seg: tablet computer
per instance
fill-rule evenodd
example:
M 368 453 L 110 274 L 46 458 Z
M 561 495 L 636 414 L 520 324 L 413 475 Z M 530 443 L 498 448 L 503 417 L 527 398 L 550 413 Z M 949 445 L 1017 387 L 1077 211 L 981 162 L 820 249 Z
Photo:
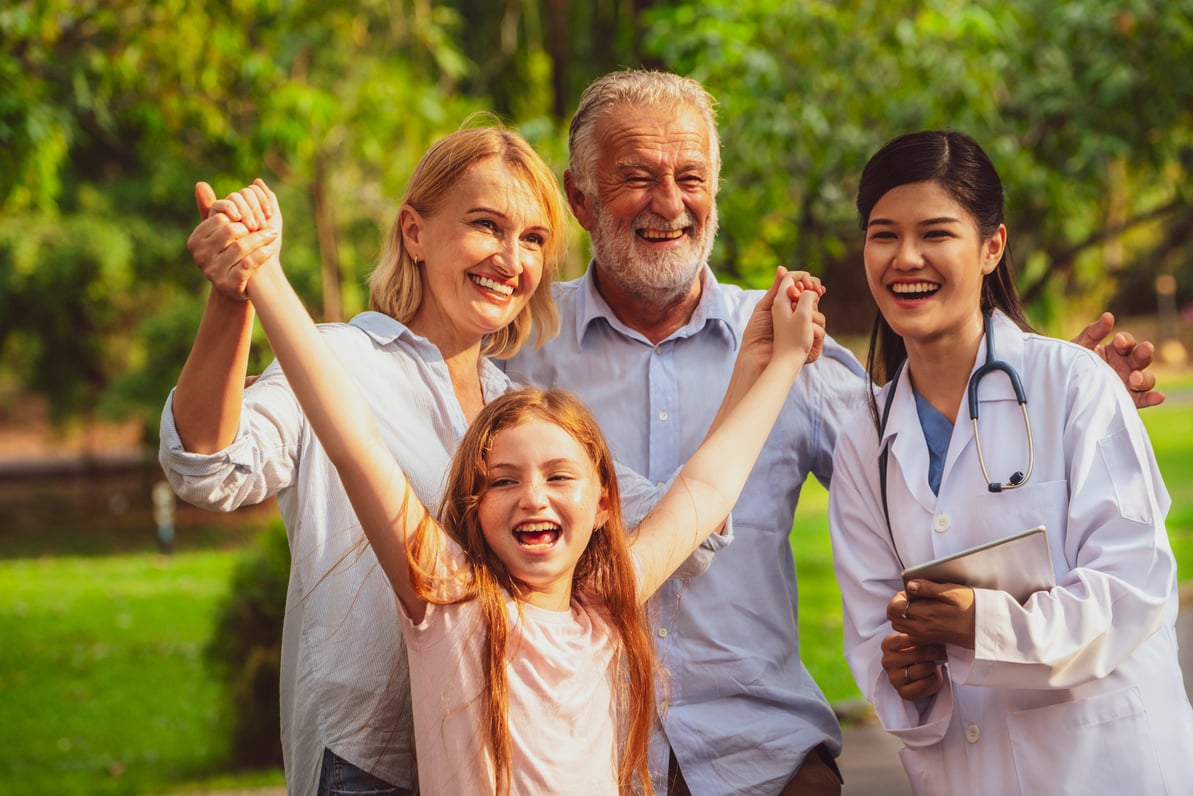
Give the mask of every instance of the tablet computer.
M 1009 593 L 1023 604 L 1034 591 L 1051 589 L 1055 583 L 1045 527 L 1041 526 L 905 569 L 902 574 L 904 583 L 913 578 L 919 578 L 946 583 L 957 583 L 979 588 L 999 589 Z

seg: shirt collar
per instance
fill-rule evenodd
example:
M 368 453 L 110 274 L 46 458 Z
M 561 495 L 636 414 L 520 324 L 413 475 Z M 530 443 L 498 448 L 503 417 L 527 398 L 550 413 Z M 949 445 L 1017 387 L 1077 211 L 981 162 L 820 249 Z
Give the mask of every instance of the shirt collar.
M 1007 364 L 1018 374 L 1024 371 L 1024 335 L 1017 325 L 1001 311 L 995 310 L 991 315 L 995 345 L 995 358 Z M 900 371 L 898 384 L 893 387 L 888 385 L 885 390 L 894 389 L 899 390 L 892 403 L 890 415 L 880 443 L 881 447 L 889 437 L 895 436 L 900 426 L 911 421 L 916 415 L 915 393 L 907 374 Z M 979 402 L 1016 399 L 1010 380 L 1000 371 L 996 371 L 981 380 L 978 395 Z M 986 362 L 986 339 L 984 334 L 971 369 L 971 375 Z M 957 421 L 969 423 L 968 390 L 958 411 Z M 887 395 L 885 391 L 879 395 L 878 406 L 881 414 Z
M 717 278 L 706 264 L 700 274 L 702 287 L 700 299 L 688 322 L 669 336 L 668 340 L 693 336 L 707 327 L 711 330 L 719 329 L 733 351 L 737 350 L 739 343 L 739 331 L 733 322 L 731 310 L 718 286 Z M 593 323 L 601 320 L 623 335 L 649 344 L 648 340 L 638 332 L 625 325 L 616 315 L 598 291 L 592 275 L 596 266 L 594 261 L 590 261 L 588 268 L 578 282 L 579 290 L 575 315 L 576 346 L 583 348 L 584 339 Z
M 389 346 L 400 340 L 418 352 L 421 348 L 423 358 L 427 361 L 441 360 L 439 349 L 432 343 L 392 317 L 376 311 L 366 311 L 358 314 L 349 321 L 350 325 L 360 329 L 368 335 L 380 346 Z M 479 374 L 483 393 L 488 401 L 510 389 L 510 381 L 501 368 L 493 363 L 491 357 L 481 357 Z
M 417 336 L 404 324 L 385 314 L 371 310 L 359 313 L 350 320 L 349 324 L 360 329 L 370 336 L 380 345 L 386 345 L 392 343 L 400 337 L 410 335 Z

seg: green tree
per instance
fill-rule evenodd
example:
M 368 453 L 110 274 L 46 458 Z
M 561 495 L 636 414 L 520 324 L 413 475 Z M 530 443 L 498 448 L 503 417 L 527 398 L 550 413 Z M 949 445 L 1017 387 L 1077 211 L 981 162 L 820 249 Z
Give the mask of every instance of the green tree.
M 324 299 L 322 316 L 333 319 L 363 303 L 359 292 L 339 296 L 340 278 L 355 286 L 377 253 L 405 177 L 429 141 L 456 126 L 484 101 L 455 94 L 456 81 L 473 67 L 452 43 L 458 17 L 423 0 L 359 2 L 350 9 L 329 9 L 324 3 L 251 0 L 213 2 L 106 0 L 24 0 L 0 9 L 0 240 L 0 376 L 49 396 L 56 419 L 104 408 L 120 413 L 139 412 L 151 422 L 189 347 L 206 287 L 186 255 L 185 240 L 196 220 L 191 188 L 197 179 L 208 179 L 223 193 L 260 174 L 276 179 L 288 219 L 287 265 L 304 295 Z
M 807 265 L 831 278 L 839 300 L 862 291 L 852 199 L 862 164 L 880 144 L 899 133 L 930 127 L 960 128 L 974 135 L 992 155 L 1008 188 L 1009 221 L 1025 293 L 1046 317 L 1053 302 L 1080 294 L 1103 306 L 1136 264 L 1189 259 L 1188 229 L 1191 207 L 1187 191 L 1193 86 L 1182 63 L 1193 44 L 1193 2 L 1156 3 L 1089 0 L 1059 4 L 1030 0 L 1011 3 L 918 0 L 787 3 L 769 0 L 746 4 L 714 0 L 705 3 L 661 8 L 651 16 L 649 44 L 671 69 L 700 78 L 720 100 L 725 177 L 721 203 L 722 230 L 715 266 L 734 277 L 757 283 L 776 263 Z M 859 303 L 832 305 L 847 317 Z

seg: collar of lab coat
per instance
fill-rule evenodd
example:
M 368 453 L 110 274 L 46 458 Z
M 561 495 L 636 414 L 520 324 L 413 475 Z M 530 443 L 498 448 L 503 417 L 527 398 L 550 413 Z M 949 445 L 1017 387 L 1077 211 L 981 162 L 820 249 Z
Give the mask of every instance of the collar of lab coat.
M 927 449 L 920 426 L 911 379 L 902 373 L 894 387 L 896 392 L 880 446 L 890 444 L 891 455 L 905 473 L 927 473 L 928 466 Z M 1023 373 L 1024 357 L 1024 333 L 1001 312 L 995 311 L 992 316 L 995 344 L 995 358 L 1005 362 L 1017 373 Z M 972 442 L 972 425 L 970 421 L 967 396 L 963 395 L 954 426 L 954 431 L 944 468 L 946 474 L 951 470 L 954 462 Z M 978 392 L 979 415 L 983 416 L 982 406 L 995 401 L 1017 401 L 1010 381 L 1002 371 L 995 371 L 982 378 Z M 925 478 L 913 477 L 908 486 L 919 502 L 929 509 L 936 501 Z M 969 375 L 986 362 L 986 343 L 984 334 Z M 879 408 L 885 404 L 886 391 L 879 396 Z M 888 383 L 885 390 L 893 389 Z

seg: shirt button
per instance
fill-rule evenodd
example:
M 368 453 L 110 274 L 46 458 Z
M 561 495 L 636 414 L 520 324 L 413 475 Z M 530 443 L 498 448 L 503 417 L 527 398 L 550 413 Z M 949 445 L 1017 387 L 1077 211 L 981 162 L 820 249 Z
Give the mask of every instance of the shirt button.
M 980 728 L 975 724 L 971 724 L 966 727 L 965 736 L 968 743 L 973 744 L 977 743 L 981 736 Z
M 655 483 L 656 487 L 661 489 L 665 487 L 665 482 L 661 481 Z
M 666 713 L 669 708 L 669 701 L 664 700 L 659 703 L 659 713 Z
M 657 631 L 657 635 L 661 638 L 665 638 L 668 634 L 667 629 L 660 627 Z
M 656 355 L 661 354 L 661 346 L 655 346 L 654 348 L 654 352 Z
M 939 533 L 943 533 L 948 531 L 950 527 L 950 517 L 946 514 L 939 514 L 933 518 L 933 530 Z
M 664 410 L 659 412 L 658 416 L 661 421 L 665 421 L 669 418 L 668 412 Z

